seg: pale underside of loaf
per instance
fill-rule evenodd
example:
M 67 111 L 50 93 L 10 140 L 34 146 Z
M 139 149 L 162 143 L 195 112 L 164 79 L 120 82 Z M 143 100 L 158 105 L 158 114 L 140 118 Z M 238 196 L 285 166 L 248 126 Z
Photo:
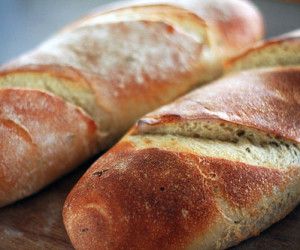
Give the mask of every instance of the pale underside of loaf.
M 250 69 L 266 67 L 295 66 L 300 65 L 300 31 L 295 31 L 285 35 L 272 39 L 262 42 L 238 56 L 225 62 L 225 70 L 227 73 Z
M 241 241 L 258 234 L 263 230 L 284 217 L 300 202 L 300 185 L 299 100 L 299 67 L 278 70 L 274 69 L 251 71 L 222 79 L 208 86 L 199 89 L 141 118 L 137 124 L 116 146 L 97 161 L 80 180 L 69 195 L 64 208 L 64 223 L 75 249 L 223 249 L 237 244 Z

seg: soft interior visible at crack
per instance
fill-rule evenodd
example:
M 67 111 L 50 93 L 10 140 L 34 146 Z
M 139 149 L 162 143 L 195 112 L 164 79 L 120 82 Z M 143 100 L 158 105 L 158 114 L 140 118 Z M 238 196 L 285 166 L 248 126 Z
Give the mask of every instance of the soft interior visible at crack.
M 202 122 L 192 122 L 188 123 L 178 124 L 171 126 L 164 126 L 148 129 L 144 129 L 144 134 L 128 136 L 128 139 L 134 143 L 139 148 L 145 148 L 158 147 L 163 149 L 181 152 L 188 152 L 202 156 L 222 158 L 224 159 L 246 163 L 246 164 L 262 166 L 274 168 L 280 168 L 292 166 L 300 166 L 300 152 L 299 145 L 291 142 L 280 139 L 276 139 L 274 136 L 239 126 L 233 126 L 224 123 Z

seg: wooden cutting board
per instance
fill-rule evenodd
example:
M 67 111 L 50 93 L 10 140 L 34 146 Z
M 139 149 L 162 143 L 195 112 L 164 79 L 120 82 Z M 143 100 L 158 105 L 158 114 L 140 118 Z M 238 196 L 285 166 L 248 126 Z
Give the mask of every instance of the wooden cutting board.
M 89 163 L 78 170 L 56 182 L 37 194 L 13 205 L 0 209 L 0 250 L 17 250 L 52 249 L 59 250 L 62 249 L 73 249 L 63 226 L 61 212 L 64 201 L 68 193 L 76 182 L 85 171 Z M 256 249 L 273 250 L 281 249 L 296 250 L 300 250 L 300 206 L 297 208 L 282 221 L 274 225 L 259 236 L 248 240 L 237 246 L 231 249 L 238 250 L 252 250 Z

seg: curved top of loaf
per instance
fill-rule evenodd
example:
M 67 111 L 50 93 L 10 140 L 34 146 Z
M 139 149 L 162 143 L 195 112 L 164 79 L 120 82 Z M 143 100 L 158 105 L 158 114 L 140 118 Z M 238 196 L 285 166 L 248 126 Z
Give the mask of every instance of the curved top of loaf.
M 168 24 L 173 27 L 180 30 L 185 33 L 193 37 L 196 41 L 203 42 L 203 41 L 208 42 L 207 32 L 206 28 L 207 24 L 201 17 L 195 14 L 190 11 L 174 5 L 166 4 L 155 4 L 151 5 L 135 5 L 128 7 L 119 8 L 108 11 L 100 12 L 94 13 L 96 14 L 91 14 L 66 27 L 62 31 L 68 31 L 79 28 L 83 27 L 92 26 L 100 24 L 116 23 L 125 22 L 144 21 L 153 22 L 160 22 Z
M 300 142 L 300 81 L 300 67 L 288 67 L 286 68 L 276 68 L 251 71 L 246 71 L 238 74 L 223 78 L 205 87 L 196 90 L 172 103 L 161 108 L 141 118 L 132 133 L 150 133 L 164 126 L 169 127 L 176 126 L 176 123 L 191 121 L 209 121 L 209 120 L 232 123 L 255 129 L 274 136 Z
M 257 7 L 247 0 L 242 1 L 238 0 L 136 0 L 124 1 L 101 6 L 98 10 L 103 11 L 109 11 L 128 6 L 132 6 L 148 4 L 170 4 L 179 6 L 187 9 L 193 12 L 206 21 L 211 29 L 215 44 L 219 49 L 223 58 L 228 58 L 238 54 L 243 50 L 262 38 L 264 34 L 264 25 L 263 18 Z

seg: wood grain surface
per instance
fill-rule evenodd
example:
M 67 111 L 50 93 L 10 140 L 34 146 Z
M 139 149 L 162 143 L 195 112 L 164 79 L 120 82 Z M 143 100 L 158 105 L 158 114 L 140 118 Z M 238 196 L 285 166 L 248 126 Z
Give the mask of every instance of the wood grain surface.
M 0 250 L 15 250 L 56 249 L 73 249 L 67 235 L 63 225 L 61 213 L 64 201 L 69 191 L 91 163 L 89 162 L 73 173 L 68 175 L 56 182 L 37 194 L 33 196 L 7 207 L 0 209 Z M 274 250 L 281 249 L 296 250 L 300 249 L 300 206 L 299 206 L 283 220 L 274 225 L 257 237 L 252 238 L 233 248 L 235 250 L 246 250 L 262 249 L 266 250 L 270 249 Z

